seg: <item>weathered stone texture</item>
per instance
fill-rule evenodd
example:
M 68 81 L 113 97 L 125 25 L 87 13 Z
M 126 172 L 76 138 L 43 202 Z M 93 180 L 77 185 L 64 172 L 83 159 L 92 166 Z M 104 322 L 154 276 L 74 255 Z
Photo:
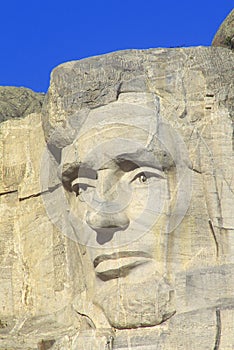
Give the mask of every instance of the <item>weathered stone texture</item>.
M 41 111 L 42 104 L 44 99 L 44 93 L 36 93 L 31 90 L 27 88 L 20 88 L 14 87 L 0 86 L 0 122 L 8 120 L 8 119 L 23 118 L 31 113 L 37 113 Z
M 199 48 L 134 50 L 123 51 L 61 65 L 52 72 L 50 88 L 44 102 L 42 114 L 34 112 L 23 119 L 5 120 L 0 126 L 0 263 L 0 349 L 102 350 L 107 349 L 133 350 L 216 349 L 228 350 L 234 348 L 234 279 L 234 214 L 233 102 L 234 96 L 233 81 L 233 54 L 231 50 L 215 47 Z M 117 139 L 130 138 L 135 142 L 142 142 L 152 120 L 163 120 L 164 125 L 170 125 L 164 131 L 166 147 L 171 151 L 173 161 L 165 156 L 164 163 L 170 188 L 165 196 L 173 205 L 178 191 L 187 207 L 182 218 L 169 233 L 163 229 L 171 214 L 175 223 L 183 208 L 179 202 L 175 218 L 173 210 L 167 215 L 168 206 L 163 206 L 160 218 L 152 228 L 153 234 L 128 242 L 119 264 L 132 261 L 131 251 L 144 251 L 147 244 L 152 246 L 155 261 L 144 265 L 139 272 L 118 276 L 109 282 L 98 280 L 98 273 L 107 279 L 114 276 L 113 262 L 116 255 L 108 262 L 96 260 L 96 266 L 89 246 L 82 245 L 74 234 L 72 241 L 65 233 L 66 219 L 71 207 L 77 216 L 81 215 L 84 202 L 68 190 L 76 179 L 72 171 L 88 151 L 92 155 L 97 141 L 106 141 L 115 143 Z M 122 170 L 116 171 L 111 179 L 105 182 L 113 165 L 111 161 L 101 168 L 103 179 L 100 191 L 114 179 L 118 179 Z M 128 212 L 134 217 L 142 199 L 136 184 L 136 209 Z M 183 174 L 188 181 L 174 173 L 174 163 L 183 165 Z M 124 146 L 123 142 L 106 149 L 110 153 Z M 46 163 L 46 141 L 49 146 L 51 163 Z M 65 208 L 60 196 L 61 190 L 70 205 Z M 50 176 L 47 187 L 42 177 L 48 170 Z M 98 247 L 103 255 L 108 241 Z M 124 220 L 119 214 L 108 218 L 111 222 L 117 218 Z M 80 130 L 83 135 L 73 143 Z M 71 144 L 79 151 L 73 154 Z M 148 215 L 142 222 L 147 226 Z M 152 135 L 161 137 L 157 130 Z M 162 157 L 157 148 L 157 158 Z M 94 214 L 94 224 L 99 219 Z M 119 127 L 126 122 L 124 130 Z M 112 123 L 103 131 L 103 126 Z M 179 146 L 185 147 L 178 153 Z M 111 197 L 114 192 L 108 191 Z M 147 139 L 149 145 L 153 142 Z
M 68 301 L 72 294 L 68 284 L 74 282 L 69 280 L 67 272 L 67 254 L 74 257 L 71 266 L 77 264 L 77 252 L 67 244 L 65 249 L 65 238 L 52 224 L 46 214 L 41 197 L 40 174 L 41 159 L 45 146 L 40 114 L 33 113 L 20 120 L 9 120 L 0 124 L 0 147 L 1 151 L 0 166 L 0 260 L 1 264 L 0 271 L 0 349 L 36 349 L 39 341 L 45 338 L 50 328 L 60 329 L 59 333 L 63 334 L 65 326 L 69 327 L 69 316 L 66 317 L 66 321 L 60 321 L 58 316 L 44 318 L 40 315 L 46 315 L 66 307 Z M 17 336 L 19 328 L 21 333 L 21 337 Z M 83 282 L 78 282 L 81 286 Z
M 234 49 L 234 11 L 233 9 L 223 22 L 219 28 L 212 42 L 213 47 L 214 46 L 218 46 L 225 47 L 230 49 Z

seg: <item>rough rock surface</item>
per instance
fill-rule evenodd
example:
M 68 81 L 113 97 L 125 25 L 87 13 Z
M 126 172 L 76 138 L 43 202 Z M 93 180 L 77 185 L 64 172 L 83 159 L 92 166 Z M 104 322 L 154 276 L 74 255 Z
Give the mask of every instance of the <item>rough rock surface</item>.
M 213 40 L 212 44 L 213 46 L 217 46 L 226 47 L 230 49 L 234 49 L 234 8 L 231 12 L 223 22 L 219 28 Z
M 234 93 L 233 85 L 234 63 L 233 54 L 229 49 L 213 47 L 209 48 L 192 48 L 136 50 L 123 51 L 61 65 L 52 72 L 50 87 L 43 106 L 43 113 L 32 113 L 21 119 L 5 120 L 0 127 L 0 349 L 17 350 L 90 350 L 113 349 L 130 350 L 215 349 L 230 350 L 234 348 L 234 215 L 233 105 Z M 131 198 L 124 215 L 102 215 L 98 212 L 76 221 L 88 199 L 77 192 L 76 166 L 83 161 L 85 165 L 81 181 L 91 181 L 83 187 L 92 190 L 92 182 L 97 179 L 87 166 L 89 160 L 93 165 L 103 156 L 95 170 L 100 178 L 99 194 L 123 200 Z M 113 239 L 125 232 L 130 236 L 138 231 L 128 231 L 129 224 L 124 226 L 126 217 L 134 221 L 146 197 L 143 188 L 147 175 L 152 189 L 147 196 L 157 194 L 166 204 L 155 208 L 155 214 L 160 210 L 159 218 L 146 233 L 128 241 L 123 252 L 121 247 L 112 248 Z M 116 232 L 110 231 L 103 242 L 101 228 L 114 229 L 117 218 L 123 227 Z M 145 252 L 151 248 L 153 259 L 146 255 L 144 265 L 133 252 Z M 133 189 L 131 196 L 121 196 L 127 178 Z M 123 151 L 117 161 L 113 161 L 115 153 L 126 147 L 131 149 L 124 154 L 129 158 L 123 162 Z M 84 243 L 87 223 L 97 233 Z M 146 153 L 138 151 L 138 145 L 145 142 L 145 133 L 153 137 L 147 139 Z M 166 177 L 165 190 L 154 188 L 158 180 Z M 152 210 L 143 217 L 143 227 L 148 227 Z M 134 162 L 145 169 L 141 174 L 129 166 Z M 162 169 L 154 162 L 152 171 L 150 154 L 154 154 L 154 160 L 163 163 Z M 106 261 L 105 252 L 112 250 L 111 260 Z M 99 258 L 93 259 L 96 249 L 99 244 Z M 120 268 L 116 270 L 115 263 L 117 259 Z M 101 141 L 101 150 L 95 145 Z M 71 212 L 76 216 L 72 222 Z M 120 184 L 116 188 L 113 181 Z
M 25 118 L 28 114 L 33 113 L 37 113 L 41 111 L 41 109 L 44 97 L 44 94 L 40 93 L 36 93 L 31 90 L 27 88 L 23 88 L 0 86 L 0 122 L 5 121 L 9 119 L 20 118 Z

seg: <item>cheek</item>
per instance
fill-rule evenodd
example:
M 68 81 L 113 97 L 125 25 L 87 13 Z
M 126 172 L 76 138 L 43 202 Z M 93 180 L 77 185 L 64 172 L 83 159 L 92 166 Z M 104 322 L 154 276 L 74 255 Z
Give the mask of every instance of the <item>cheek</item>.
M 153 217 L 157 218 L 161 213 L 165 211 L 165 205 L 167 202 L 168 193 L 167 188 L 166 181 L 158 183 L 158 182 L 148 185 L 144 186 L 136 186 L 132 189 L 131 198 L 128 205 L 126 209 L 126 213 L 130 220 L 135 220 L 141 216 L 146 215 L 149 219 L 149 216 L 153 218 Z
M 81 220 L 83 221 L 87 208 L 87 206 L 85 202 L 79 199 L 80 198 L 76 196 L 75 193 L 67 193 L 66 195 L 68 203 L 69 208 L 72 213 Z

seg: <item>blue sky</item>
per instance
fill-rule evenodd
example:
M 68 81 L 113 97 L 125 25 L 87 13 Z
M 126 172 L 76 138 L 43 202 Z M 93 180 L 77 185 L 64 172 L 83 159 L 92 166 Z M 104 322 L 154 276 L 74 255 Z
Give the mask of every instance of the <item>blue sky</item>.
M 65 1 L 55 0 L 10 0 L 1 2 L 0 9 L 1 52 L 0 59 L 0 85 L 29 87 L 35 91 L 47 92 L 49 82 L 50 71 L 59 64 L 64 62 L 101 54 L 122 49 L 143 49 L 161 47 L 210 45 L 214 35 L 223 20 L 233 8 L 234 0 L 198 0 L 194 1 L 140 0 L 70 0 Z

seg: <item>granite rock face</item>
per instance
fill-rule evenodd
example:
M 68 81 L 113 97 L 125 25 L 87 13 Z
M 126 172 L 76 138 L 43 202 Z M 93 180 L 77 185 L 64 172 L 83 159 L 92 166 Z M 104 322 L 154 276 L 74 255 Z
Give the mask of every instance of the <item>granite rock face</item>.
M 234 49 L 234 8 L 223 22 L 219 28 L 213 40 L 212 45 L 214 46 L 218 46 L 225 47 L 230 49 Z
M 10 87 L 2 86 L 0 89 L 0 122 L 8 120 L 8 119 L 23 118 L 32 113 L 37 113 L 41 111 L 42 104 L 44 99 L 44 94 L 40 93 L 36 93 L 29 89 L 25 88 Z
M 233 98 L 233 54 L 231 50 L 217 47 L 135 50 L 123 51 L 61 65 L 52 72 L 50 87 L 43 104 L 42 113 L 32 113 L 21 119 L 7 120 L 0 124 L 0 179 L 0 262 L 0 349 L 100 350 L 105 349 L 137 350 L 180 349 L 234 349 L 234 219 Z

